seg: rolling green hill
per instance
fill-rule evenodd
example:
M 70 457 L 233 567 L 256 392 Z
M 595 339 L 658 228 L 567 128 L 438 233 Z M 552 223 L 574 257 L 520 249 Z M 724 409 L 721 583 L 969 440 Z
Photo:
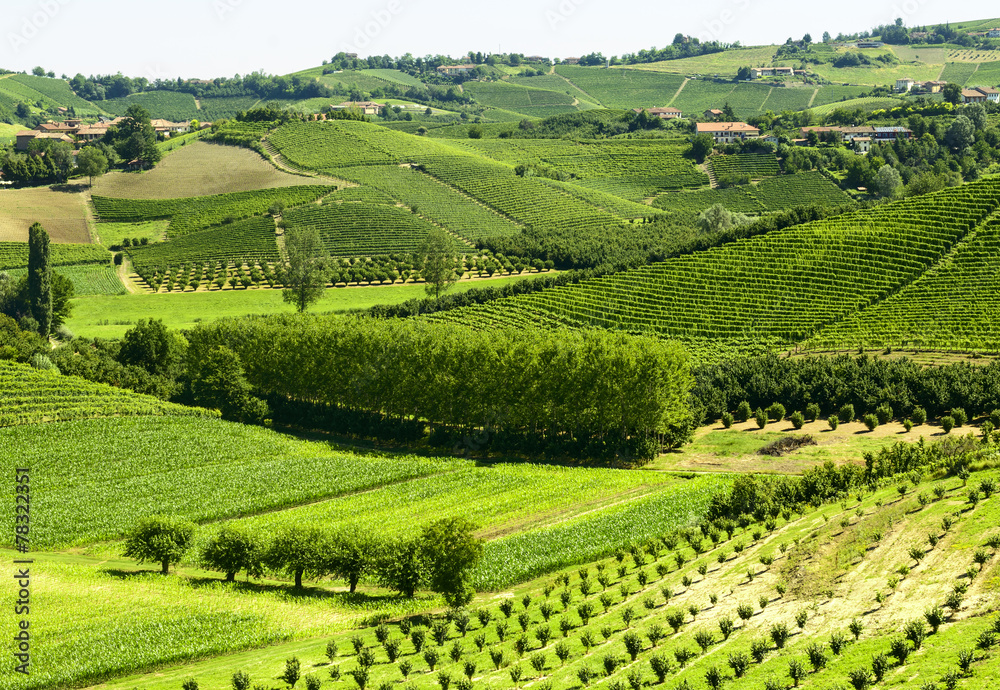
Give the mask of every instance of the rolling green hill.
M 534 294 L 438 314 L 431 317 L 483 328 L 506 323 L 607 328 L 656 333 L 689 341 L 696 349 L 707 341 L 802 341 L 827 324 L 844 318 L 903 288 L 943 260 L 954 245 L 1000 206 L 1000 183 L 989 180 L 880 207 L 794 227 L 630 271 Z

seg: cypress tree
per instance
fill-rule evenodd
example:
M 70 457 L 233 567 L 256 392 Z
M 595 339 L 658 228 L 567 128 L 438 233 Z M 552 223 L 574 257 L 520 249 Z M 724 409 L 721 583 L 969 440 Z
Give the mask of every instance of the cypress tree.
M 39 323 L 39 333 L 44 337 L 48 337 L 51 328 L 52 318 L 52 301 L 50 253 L 49 249 L 50 239 L 48 234 L 40 224 L 36 222 L 29 229 L 28 286 L 29 309 L 32 317 Z

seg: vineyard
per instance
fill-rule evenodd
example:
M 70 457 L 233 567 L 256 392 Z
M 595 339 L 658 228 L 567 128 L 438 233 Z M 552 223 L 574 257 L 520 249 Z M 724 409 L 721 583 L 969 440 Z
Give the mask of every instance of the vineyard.
M 841 347 L 873 346 L 978 349 L 993 351 L 1000 349 L 1000 335 L 996 330 L 997 312 L 996 298 L 1000 291 L 1000 220 L 994 217 L 964 240 L 939 264 L 908 286 L 884 300 L 825 329 L 810 342 L 810 346 Z
M 722 155 L 712 156 L 708 160 L 717 178 L 725 177 L 744 176 L 749 180 L 758 180 L 768 177 L 777 176 L 781 171 L 776 158 L 771 154 L 751 154 Z
M 111 256 L 107 249 L 99 245 L 79 244 L 54 244 L 50 244 L 50 261 L 53 266 L 62 266 L 92 264 L 110 265 Z M 0 242 L 0 270 L 5 269 L 28 268 L 28 245 L 24 242 Z
M 0 91 L 12 86 L 11 82 L 19 84 L 31 90 L 23 93 L 29 94 L 34 91 L 40 94 L 53 103 L 65 107 L 72 107 L 78 116 L 96 115 L 99 111 L 97 106 L 81 98 L 74 93 L 67 82 L 63 80 L 24 74 L 18 74 L 9 76 L 10 82 L 0 81 Z
M 568 65 L 558 65 L 555 70 L 557 74 L 567 79 L 573 85 L 589 95 L 590 100 L 607 108 L 626 109 L 637 107 L 662 107 L 668 105 L 684 81 L 683 77 L 678 75 L 626 69 L 610 69 L 606 70 Z
M 100 220 L 107 222 L 137 222 L 167 218 L 171 220 L 167 235 L 172 239 L 216 225 L 265 214 L 273 204 L 280 202 L 289 208 L 312 202 L 333 190 L 330 186 L 304 185 L 300 186 L 177 199 L 135 200 L 93 196 L 93 203 Z
M 470 82 L 464 89 L 482 105 L 507 110 L 538 117 L 546 117 L 567 112 L 577 112 L 577 107 L 573 105 L 575 99 L 563 91 L 553 91 L 503 82 Z
M 128 97 L 101 101 L 101 105 L 104 110 L 116 116 L 123 116 L 131 105 L 139 105 L 149 112 L 152 118 L 161 118 L 177 122 L 182 122 L 194 119 L 203 119 L 212 120 L 203 115 L 196 106 L 195 98 L 191 94 L 172 91 L 152 91 L 133 94 Z
M 409 167 L 389 166 L 373 167 L 356 167 L 343 171 L 342 176 L 364 186 L 344 189 L 327 199 L 339 198 L 345 201 L 367 201 L 377 203 L 392 203 L 397 200 L 417 209 L 418 213 L 437 224 L 444 226 L 457 235 L 472 241 L 487 237 L 517 235 L 521 230 L 514 222 L 479 203 L 474 199 L 420 171 Z
M 79 378 L 38 370 L 26 365 L 0 360 L 0 397 L 5 401 L 0 411 L 0 427 L 35 424 L 45 422 L 79 420 L 103 417 L 176 415 L 211 416 L 205 409 L 185 407 L 110 386 L 90 382 Z M 27 446 L 18 444 L 9 447 L 25 450 Z M 33 436 L 39 432 L 35 427 L 28 435 Z
M 417 251 L 425 241 L 433 225 L 408 209 L 382 204 L 373 204 L 361 202 L 346 202 L 339 204 L 325 204 L 321 206 L 308 206 L 284 212 L 283 218 L 293 227 L 313 227 L 319 230 L 325 247 L 333 257 L 347 257 Z M 470 247 L 453 240 L 454 251 L 471 251 Z
M 827 206 L 849 205 L 853 201 L 836 185 L 819 172 L 811 171 L 765 179 L 758 184 L 736 186 L 725 189 L 712 189 L 662 194 L 655 199 L 654 206 L 663 210 L 690 215 L 698 213 L 715 204 L 721 204 L 729 211 L 753 215 L 805 205 L 816 204 Z M 720 157 L 712 157 L 713 166 Z
M 262 262 L 277 261 L 279 255 L 275 235 L 275 224 L 271 217 L 259 217 L 224 225 L 208 230 L 194 232 L 166 242 L 149 244 L 131 248 L 127 251 L 137 271 L 158 267 L 196 262 L 228 262 L 252 260 Z
M 959 188 L 798 226 L 634 270 L 485 305 L 436 314 L 431 317 L 482 327 L 511 322 L 533 321 L 543 325 L 567 324 L 639 331 L 684 338 L 776 339 L 792 342 L 809 337 L 825 324 L 841 319 L 907 285 L 939 260 L 967 233 L 996 209 L 1000 182 L 986 181 Z
M 886 97 L 865 97 L 861 98 L 856 98 L 811 108 L 810 112 L 817 116 L 826 116 L 838 109 L 853 110 L 859 109 L 870 112 L 881 109 L 888 109 L 901 105 L 902 101 L 898 98 Z
M 73 284 L 73 297 L 79 297 L 101 295 L 124 295 L 127 291 L 113 268 L 106 264 L 91 264 L 89 265 L 65 265 L 56 268 L 54 272 L 70 280 Z M 20 268 L 7 271 L 12 278 L 17 279 L 27 274 L 27 268 Z

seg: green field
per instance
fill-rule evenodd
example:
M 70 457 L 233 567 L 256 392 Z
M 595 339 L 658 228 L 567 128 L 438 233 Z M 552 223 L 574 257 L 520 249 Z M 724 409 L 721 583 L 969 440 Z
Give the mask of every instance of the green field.
M 701 56 L 664 61 L 638 65 L 636 69 L 677 73 L 687 75 L 699 74 L 706 75 L 719 74 L 725 76 L 734 76 L 741 66 L 753 67 L 771 64 L 778 46 L 759 46 L 732 50 Z
M 843 318 L 901 288 L 941 261 L 954 243 L 997 209 L 997 181 L 989 180 L 864 211 L 797 226 L 603 278 L 533 294 L 437 314 L 431 318 L 453 321 L 478 328 L 490 328 L 505 323 L 531 323 L 546 327 L 565 325 L 598 327 L 657 333 L 695 343 L 710 338 L 719 346 L 725 339 L 794 342 L 810 337 L 824 325 Z M 770 198 L 777 202 L 789 195 L 779 191 Z
M 175 329 L 193 328 L 197 323 L 223 317 L 253 314 L 292 313 L 295 309 L 282 301 L 281 290 L 257 289 L 241 289 L 183 294 L 135 294 L 116 296 L 99 296 L 73 300 L 73 313 L 67 324 L 76 335 L 86 337 L 119 338 L 141 319 L 151 318 L 161 319 L 169 327 Z M 342 313 L 371 307 L 377 304 L 396 304 L 426 297 L 424 285 L 412 284 L 400 285 L 328 289 L 312 309 L 319 312 Z M 501 285 L 510 281 L 524 279 L 520 276 L 483 280 L 462 280 L 453 289 L 458 292 L 482 285 Z
M 834 111 L 839 109 L 852 110 L 859 109 L 869 112 L 881 109 L 889 109 L 901 105 L 902 101 L 900 99 L 888 97 L 862 97 L 828 104 L 811 108 L 810 112 L 820 117 L 828 115 Z
M 994 325 L 997 314 L 994 296 L 1000 288 L 1000 265 L 997 259 L 1000 248 L 1000 223 L 994 218 L 958 244 L 949 259 L 897 293 L 880 302 L 852 315 L 820 332 L 815 339 L 816 345 L 852 347 L 863 344 L 878 346 L 948 347 L 997 351 L 1000 347 L 1000 339 Z
M 92 264 L 88 265 L 78 265 L 64 266 L 54 269 L 57 273 L 71 280 L 74 287 L 74 297 L 80 297 L 102 295 L 121 295 L 126 293 L 126 289 L 119 278 L 114 268 L 106 265 Z M 17 279 L 27 274 L 27 268 L 21 269 L 11 269 L 6 272 L 13 278 Z

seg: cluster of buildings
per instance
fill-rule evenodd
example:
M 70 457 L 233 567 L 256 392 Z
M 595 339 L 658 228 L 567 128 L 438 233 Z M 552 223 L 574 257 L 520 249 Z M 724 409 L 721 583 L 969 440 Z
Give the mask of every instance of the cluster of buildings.
M 821 136 L 828 133 L 838 136 L 843 143 L 850 144 L 860 153 L 867 153 L 873 144 L 895 141 L 899 139 L 913 139 L 913 133 L 910 129 L 900 126 L 876 126 L 867 125 L 863 126 L 828 127 L 810 126 L 801 128 L 802 139 L 798 139 L 793 143 L 803 143 L 808 141 L 807 137 L 811 133 Z
M 919 90 L 931 93 L 939 93 L 947 83 L 946 81 L 926 81 L 922 82 L 907 78 L 897 79 L 895 88 L 897 92 L 908 92 L 912 90 Z
M 61 122 L 50 121 L 39 125 L 34 130 L 24 130 L 17 133 L 15 148 L 20 151 L 27 150 L 31 141 L 38 139 L 53 139 L 73 144 L 88 142 L 100 139 L 107 133 L 109 128 L 121 122 L 123 118 L 110 119 L 102 117 L 98 122 L 91 124 L 84 124 L 80 119 L 68 119 Z M 166 137 L 179 133 L 187 132 L 190 128 L 190 122 L 177 123 L 162 119 L 153 119 L 151 124 L 157 134 Z
M 334 105 L 330 105 L 328 110 L 356 110 L 365 115 L 378 115 L 386 105 L 380 103 L 368 101 L 349 101 Z

